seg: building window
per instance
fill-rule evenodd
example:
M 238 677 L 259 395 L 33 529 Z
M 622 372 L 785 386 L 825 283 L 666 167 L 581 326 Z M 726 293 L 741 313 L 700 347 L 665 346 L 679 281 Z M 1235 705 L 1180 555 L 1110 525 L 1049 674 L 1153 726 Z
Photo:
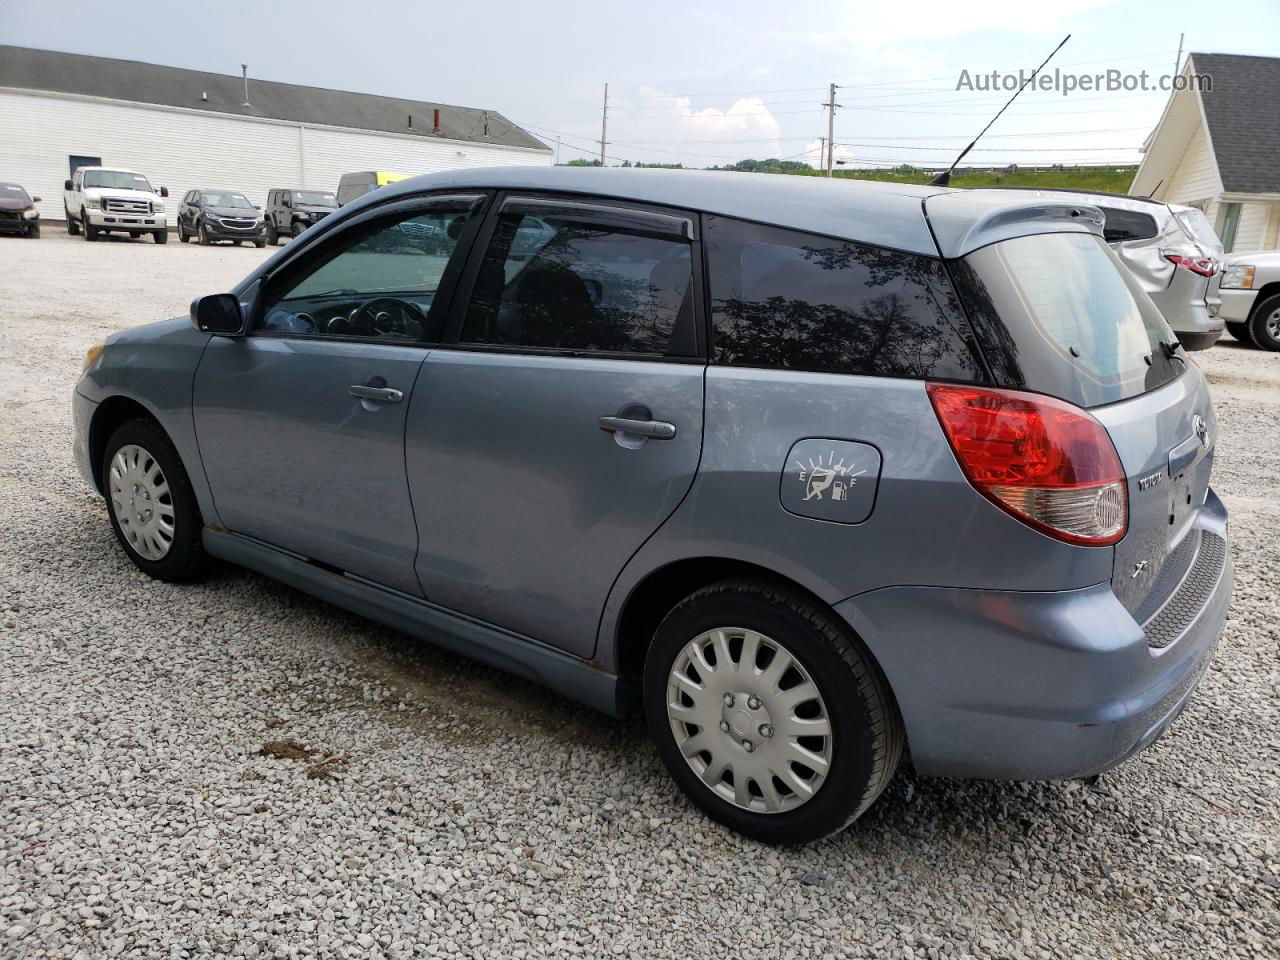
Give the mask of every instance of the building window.
M 1233 251 L 1241 210 L 1241 203 L 1224 203 L 1223 208 L 1223 218 L 1221 232 L 1221 236 L 1224 252 L 1229 253 Z

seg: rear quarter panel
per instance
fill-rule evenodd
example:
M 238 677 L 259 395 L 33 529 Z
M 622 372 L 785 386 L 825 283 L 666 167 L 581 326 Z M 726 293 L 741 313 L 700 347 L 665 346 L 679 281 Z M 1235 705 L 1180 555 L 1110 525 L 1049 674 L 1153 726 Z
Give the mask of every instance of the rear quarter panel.
M 684 558 L 714 557 L 747 561 L 791 579 L 829 603 L 885 586 L 902 584 L 1018 590 L 1064 590 L 1101 583 L 1112 577 L 1113 549 L 1077 547 L 1051 539 L 1018 522 L 978 494 L 964 478 L 937 421 L 922 381 L 712 366 L 707 373 L 705 430 L 702 461 L 691 491 L 679 507 L 624 568 L 605 606 L 597 654 L 606 668 L 613 664 L 617 619 L 630 593 L 650 572 Z M 787 455 L 796 441 L 807 438 L 851 440 L 876 446 L 883 462 L 872 515 L 859 524 L 836 523 L 789 514 L 781 505 L 780 491 Z

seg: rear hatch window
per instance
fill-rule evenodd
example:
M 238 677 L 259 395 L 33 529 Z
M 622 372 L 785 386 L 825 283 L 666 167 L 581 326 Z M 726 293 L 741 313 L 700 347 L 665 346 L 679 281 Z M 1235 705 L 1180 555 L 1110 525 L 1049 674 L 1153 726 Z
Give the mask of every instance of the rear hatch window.
M 1117 402 L 1157 389 L 1182 374 L 1185 360 L 1174 356 L 1176 338 L 1158 310 L 1103 239 L 1092 234 L 1061 232 L 1014 238 L 984 247 L 951 264 L 957 290 L 967 308 L 980 344 L 998 384 L 1052 395 L 1086 408 Z
M 1203 253 L 1221 256 L 1223 252 L 1223 247 L 1220 240 L 1202 212 L 1197 209 L 1191 209 L 1175 211 L 1175 216 L 1179 224 L 1187 235 L 1197 243 Z

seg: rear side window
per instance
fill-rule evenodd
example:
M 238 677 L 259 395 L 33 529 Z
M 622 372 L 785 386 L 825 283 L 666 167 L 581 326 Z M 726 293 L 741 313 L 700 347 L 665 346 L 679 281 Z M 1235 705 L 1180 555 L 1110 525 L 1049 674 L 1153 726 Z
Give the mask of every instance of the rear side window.
M 1094 407 L 1140 395 L 1174 380 L 1185 367 L 1163 344 L 1175 344 L 1174 334 L 1147 295 L 1102 238 L 1086 233 L 1052 233 L 1011 239 L 985 247 L 952 264 L 952 274 L 998 384 L 1046 393 L 1085 407 Z
M 552 212 L 540 214 L 503 208 L 479 268 L 474 292 L 459 339 L 462 343 L 524 348 L 679 356 L 695 355 L 691 244 L 687 239 L 659 235 L 619 223 L 592 221 L 583 214 Z
M 703 218 L 712 302 L 713 354 L 716 364 L 910 378 L 933 378 L 970 381 L 983 379 L 966 320 L 939 260 L 784 229 L 713 216 Z
M 1158 235 L 1159 229 L 1155 219 L 1151 214 L 1104 206 L 1099 208 L 1105 214 L 1104 238 L 1107 243 L 1152 239 Z

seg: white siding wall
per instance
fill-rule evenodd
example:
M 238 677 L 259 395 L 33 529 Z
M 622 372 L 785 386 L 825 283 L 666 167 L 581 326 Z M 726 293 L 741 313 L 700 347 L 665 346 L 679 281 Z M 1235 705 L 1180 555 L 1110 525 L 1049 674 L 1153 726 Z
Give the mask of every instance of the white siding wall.
M 1254 251 L 1264 249 L 1267 227 L 1272 205 L 1268 203 L 1242 203 L 1233 252 Z
M 18 182 L 44 201 L 39 205 L 42 219 L 63 219 L 63 182 L 69 175 L 70 155 L 100 156 L 104 165 L 135 170 L 146 175 L 155 187 L 169 187 L 168 220 L 174 223 L 178 201 L 187 190 L 202 187 L 241 189 L 254 204 L 264 204 L 268 190 L 279 186 L 335 190 L 341 173 L 364 170 L 389 170 L 413 174 L 480 165 L 552 163 L 552 153 L 508 147 L 336 129 L 257 120 L 112 102 L 0 90 L 0 179 Z
M 1166 189 L 1161 192 L 1161 197 L 1167 202 L 1189 204 L 1215 197 L 1221 192 L 1222 186 L 1205 132 L 1204 125 L 1200 123 L 1191 138 Z

